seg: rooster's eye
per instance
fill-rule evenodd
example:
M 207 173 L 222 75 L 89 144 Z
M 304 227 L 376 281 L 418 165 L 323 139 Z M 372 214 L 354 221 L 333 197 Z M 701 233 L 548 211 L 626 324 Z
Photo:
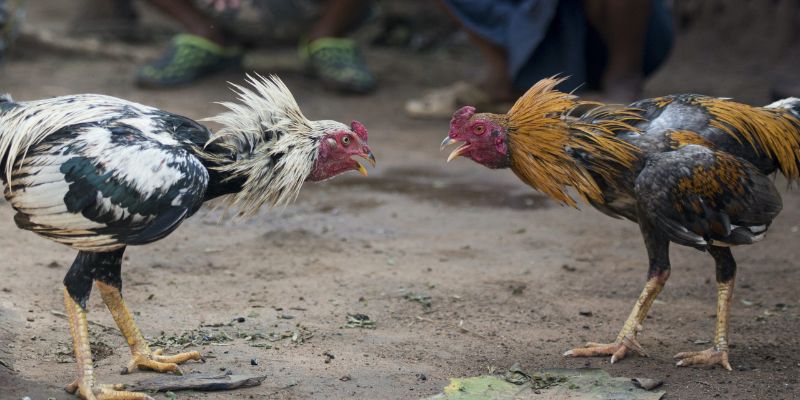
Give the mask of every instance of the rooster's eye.
M 350 143 L 350 137 L 348 136 L 344 136 L 341 140 L 343 145 L 346 146 L 348 146 Z
M 474 131 L 474 133 L 478 135 L 482 135 L 485 131 L 485 126 L 481 124 L 482 125 L 479 125 L 475 126 Z

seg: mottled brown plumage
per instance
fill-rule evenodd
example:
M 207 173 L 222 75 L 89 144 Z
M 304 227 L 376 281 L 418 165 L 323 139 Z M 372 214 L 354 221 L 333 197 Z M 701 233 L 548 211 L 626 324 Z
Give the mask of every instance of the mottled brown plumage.
M 714 144 L 695 132 L 677 130 L 666 133 L 670 141 L 670 149 L 676 150 L 687 145 L 700 145 L 709 148 L 713 148 Z
M 443 143 L 464 142 L 450 155 L 467 157 L 491 168 L 509 168 L 525 182 L 561 203 L 576 205 L 567 192 L 570 187 L 597 209 L 611 216 L 628 219 L 640 225 L 650 262 L 647 284 L 616 340 L 609 344 L 592 343 L 565 353 L 572 356 L 611 355 L 614 363 L 632 350 L 644 354 L 636 337 L 650 306 L 670 275 L 669 244 L 674 243 L 707 251 L 715 259 L 718 285 L 718 321 L 714 347 L 704 352 L 680 353 L 678 365 L 719 364 L 730 370 L 728 358 L 727 320 L 736 267 L 730 247 L 751 244 L 761 240 L 782 206 L 780 197 L 768 175 L 780 170 L 790 181 L 800 179 L 800 99 L 789 98 L 764 107 L 749 106 L 728 99 L 689 94 L 665 96 L 636 102 L 626 107 L 610 107 L 598 103 L 582 102 L 570 94 L 554 90 L 560 79 L 546 79 L 533 86 L 506 115 L 476 114 L 473 107 L 465 107 L 454 114 L 449 135 Z

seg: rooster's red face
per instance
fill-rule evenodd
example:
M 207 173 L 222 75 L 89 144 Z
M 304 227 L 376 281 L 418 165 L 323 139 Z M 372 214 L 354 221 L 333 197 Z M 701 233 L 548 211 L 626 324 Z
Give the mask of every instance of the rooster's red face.
M 448 162 L 459 156 L 467 157 L 478 163 L 490 168 L 507 168 L 510 164 L 507 139 L 507 130 L 502 121 L 502 117 L 494 114 L 475 114 L 475 107 L 466 106 L 455 112 L 451 121 L 449 134 L 441 144 L 441 150 L 452 143 L 463 142 L 460 146 L 453 151 L 448 158 Z
M 341 129 L 334 129 L 324 135 L 320 140 L 317 160 L 308 179 L 312 181 L 320 181 L 330 178 L 347 171 L 353 170 L 358 171 L 362 176 L 367 176 L 367 171 L 362 164 L 352 158 L 359 157 L 366 159 L 373 167 L 377 164 L 375 158 L 367 144 L 368 134 L 364 125 L 357 121 L 353 121 L 349 130 L 345 125 L 341 125 Z

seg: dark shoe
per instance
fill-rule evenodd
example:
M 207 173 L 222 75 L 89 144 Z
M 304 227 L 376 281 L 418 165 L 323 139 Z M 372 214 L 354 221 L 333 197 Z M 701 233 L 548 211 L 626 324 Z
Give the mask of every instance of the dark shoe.
M 242 51 L 237 47 L 224 47 L 198 36 L 187 34 L 181 34 L 174 37 L 166 52 L 158 59 L 149 64 L 144 66 L 137 71 L 136 82 L 139 86 L 156 88 L 174 86 L 189 83 L 208 75 L 224 70 L 240 67 L 242 59 Z
M 322 38 L 310 42 L 301 48 L 301 55 L 305 60 L 312 73 L 326 86 L 339 91 L 362 94 L 373 90 L 377 84 L 375 78 L 368 68 L 365 58 L 356 44 L 353 40 L 340 38 Z

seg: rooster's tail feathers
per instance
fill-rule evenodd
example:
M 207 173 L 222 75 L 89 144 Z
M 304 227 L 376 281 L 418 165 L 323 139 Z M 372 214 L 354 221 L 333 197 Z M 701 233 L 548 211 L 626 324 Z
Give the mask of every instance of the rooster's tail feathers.
M 792 97 L 782 99 L 774 102 L 764 107 L 766 108 L 775 109 L 786 109 L 797 118 L 800 118 L 800 98 Z
M 2 112 L 9 108 L 13 107 L 15 104 L 10 94 L 6 93 L 0 93 L 0 112 Z
M 794 98 L 789 98 L 778 101 L 763 107 L 755 107 L 721 98 L 707 97 L 700 97 L 695 99 L 696 103 L 704 108 L 711 117 L 709 125 L 733 137 L 739 144 L 752 147 L 757 158 L 765 156 L 774 161 L 771 167 L 761 172 L 769 173 L 773 171 L 776 166 L 789 181 L 800 180 L 800 99 Z M 748 156 L 739 155 L 749 160 Z
M 795 169 L 790 168 L 788 169 L 795 172 L 795 174 L 787 174 L 787 169 L 781 166 L 781 170 L 786 177 L 791 180 L 796 180 L 800 179 L 800 98 L 792 97 L 787 98 L 776 101 L 764 107 L 764 108 L 771 109 L 785 110 L 786 114 L 784 114 L 785 118 L 791 120 L 794 129 L 791 129 L 789 134 L 793 139 L 793 148 L 795 155 L 794 159 Z

